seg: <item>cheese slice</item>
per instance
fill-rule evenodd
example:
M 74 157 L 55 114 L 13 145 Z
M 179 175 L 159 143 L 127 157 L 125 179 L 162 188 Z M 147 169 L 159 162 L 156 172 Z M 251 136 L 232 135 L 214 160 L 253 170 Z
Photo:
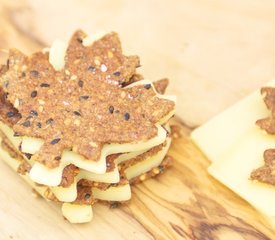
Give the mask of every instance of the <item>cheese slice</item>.
M 69 222 L 74 223 L 84 223 L 89 222 L 92 220 L 93 216 L 92 208 L 91 205 L 83 205 L 67 203 L 63 203 L 62 207 L 62 211 L 63 215 Z
M 246 97 L 231 107 L 196 129 L 191 133 L 191 137 L 194 142 L 203 152 L 207 156 L 210 161 L 218 161 L 221 159 L 220 156 L 224 152 L 248 131 L 255 126 L 256 120 L 263 118 L 269 115 L 270 113 L 267 109 L 259 90 Z M 275 87 L 275 80 L 272 82 L 270 82 L 269 86 L 274 85 Z
M 121 163 L 137 156 L 145 152 L 146 151 L 139 151 L 135 152 L 121 154 L 115 161 L 116 166 L 113 171 L 102 174 L 97 174 L 89 172 L 85 170 L 81 169 L 79 174 L 75 177 L 74 181 L 70 186 L 65 188 L 61 186 L 51 187 L 50 188 L 59 201 L 66 202 L 72 202 L 76 200 L 77 196 L 77 182 L 82 179 L 85 179 L 97 182 L 111 183 L 115 183 L 119 182 L 120 178 L 118 169 L 117 165 Z M 158 152 L 154 155 L 149 157 L 125 170 L 126 176 L 129 180 L 150 170 L 154 167 L 158 166 L 162 161 L 166 154 L 169 148 L 171 142 L 171 138 L 166 138 L 166 145 Z M 96 189 L 95 192 L 100 198 L 102 200 L 117 201 L 121 201 L 117 199 L 127 200 L 130 195 L 130 188 L 122 188 L 118 187 L 118 193 L 112 196 L 112 193 L 116 191 L 115 188 L 117 187 L 111 187 L 112 191 L 105 192 L 104 190 Z M 17 138 L 10 134 L 8 138 L 10 139 Z M 19 163 L 19 161 L 15 161 L 18 165 L 14 168 L 18 169 Z M 33 166 L 34 162 L 28 162 Z M 8 154 L 6 153 L 6 159 Z
M 126 179 L 130 180 L 133 178 L 149 171 L 155 167 L 159 166 L 162 161 L 167 153 L 171 143 L 171 138 L 167 138 L 165 146 L 158 152 L 154 155 L 147 158 L 142 161 L 135 164 L 135 165 L 131 166 L 125 170 Z M 74 202 L 77 196 L 77 183 L 80 179 L 84 179 L 91 180 L 91 173 L 87 172 L 81 171 L 79 175 L 75 179 L 73 184 L 66 188 L 59 186 L 55 187 L 51 187 L 51 190 L 60 201 L 69 202 Z M 115 201 L 124 201 L 129 199 L 123 199 L 122 195 L 127 198 L 126 196 L 130 197 L 130 192 L 125 188 L 115 187 L 115 189 L 111 187 L 112 191 L 105 191 L 98 189 L 94 188 L 93 194 L 95 190 L 95 197 L 102 200 Z M 117 162 L 121 163 L 130 159 L 137 156 L 137 153 L 133 153 L 129 154 L 124 154 L 127 155 L 123 158 L 121 157 Z M 119 174 L 116 166 L 115 170 L 118 174 L 119 179 Z M 119 191 L 118 193 L 112 194 L 115 191 Z M 117 196 L 121 197 L 118 199 L 115 197 Z M 123 189 L 123 194 L 120 189 Z M 101 176 L 98 173 L 97 176 Z M 95 182 L 100 182 L 99 180 Z M 105 172 L 104 176 L 105 175 L 107 177 Z M 87 174 L 85 177 L 85 173 Z
M 70 222 L 75 223 L 83 223 L 91 221 L 93 214 L 91 205 L 81 205 L 73 203 L 63 203 L 62 210 L 63 216 L 67 218 Z M 117 188 L 117 192 L 116 187 L 112 187 L 110 190 L 105 193 L 103 190 L 97 189 L 95 191 L 95 196 L 102 200 L 115 201 L 122 201 L 129 200 L 131 196 L 130 186 L 128 184 L 124 186 Z M 7 164 L 16 172 L 19 166 L 21 162 L 16 159 L 11 157 L 7 151 L 0 147 L 0 158 Z M 43 197 L 47 190 L 47 186 L 41 186 L 36 184 L 30 179 L 28 175 L 20 175 L 25 181 Z M 2 141 L 1 137 L 0 141 Z
M 72 223 L 82 223 L 89 222 L 93 219 L 92 205 L 81 205 L 73 203 L 62 203 L 62 213 L 65 218 Z M 97 188 L 92 188 L 92 192 L 95 198 L 108 201 L 128 201 L 131 197 L 131 191 L 130 186 L 131 185 L 127 184 L 122 186 L 117 186 L 111 187 L 105 191 Z M 4 161 L 16 172 L 21 162 L 11 157 L 7 151 L 0 147 L 0 158 Z M 20 175 L 25 181 L 43 197 L 45 192 L 46 192 L 47 188 L 46 186 L 41 186 L 36 184 L 30 179 L 28 175 Z M 2 141 L 1 137 L 0 141 Z
M 123 144 L 109 144 L 104 146 L 102 152 L 100 161 L 89 161 L 85 159 L 79 155 L 71 151 L 65 150 L 60 161 L 59 167 L 52 169 L 50 169 L 39 163 L 35 162 L 31 170 L 30 175 L 33 181 L 50 186 L 57 186 L 61 183 L 63 169 L 71 163 L 80 168 L 95 174 L 92 175 L 106 173 L 106 157 L 111 154 L 115 153 L 128 152 L 140 152 L 145 151 L 151 148 L 164 142 L 165 141 L 167 132 L 162 126 L 158 125 L 157 124 L 158 134 L 156 137 L 144 142 Z M 0 121 L 0 130 L 3 131 L 8 138 L 17 149 L 19 148 L 20 142 L 22 151 L 26 145 L 28 149 L 33 149 L 39 146 L 38 149 L 40 148 L 41 144 L 41 140 L 35 141 L 38 139 L 27 137 L 15 137 L 13 130 L 6 125 Z M 33 154 L 36 150 L 34 151 L 23 151 L 29 153 Z M 117 173 L 114 173 L 113 179 L 118 177 Z
M 0 129 L 6 136 L 16 149 L 19 149 L 20 145 L 22 141 L 22 137 L 15 137 L 14 135 L 14 131 L 9 127 L 7 125 L 0 121 Z
M 94 173 L 81 169 L 79 174 L 75 177 L 74 181 L 70 186 L 65 188 L 60 186 L 50 187 L 52 191 L 59 201 L 66 202 L 73 202 L 77 197 L 77 182 L 82 179 L 86 179 L 91 181 L 109 183 L 118 183 L 120 179 L 119 173 L 117 165 L 121 163 L 137 156 L 143 153 L 149 149 L 145 150 L 138 151 L 122 154 L 114 161 L 116 165 L 113 171 L 102 174 L 98 174 Z M 165 156 L 169 148 L 171 142 L 171 138 L 166 138 L 166 146 L 153 156 L 149 157 L 143 161 L 136 164 L 126 169 L 126 175 L 129 180 L 150 170 L 154 167 L 159 165 Z M 7 136 L 11 143 L 15 146 L 18 137 L 14 137 L 13 132 L 9 127 L 2 123 L 1 122 L 0 129 L 8 134 Z M 33 166 L 35 162 L 30 160 L 26 160 Z M 165 126 L 169 130 L 169 126 Z
M 205 124 L 195 130 L 191 135 L 191 137 L 195 143 L 206 155 L 213 163 L 209 168 L 209 173 L 232 190 L 238 194 L 260 211 L 273 219 L 275 216 L 275 186 L 250 180 L 250 173 L 255 169 L 263 165 L 263 154 L 266 149 L 275 147 L 275 136 L 269 135 L 264 131 L 255 125 L 256 120 L 269 116 L 270 114 L 265 105 L 259 90 L 252 94 Z M 265 84 L 265 86 L 275 87 L 275 80 Z
M 55 40 L 52 45 L 49 52 L 49 61 L 56 71 L 62 70 L 64 68 L 65 64 L 65 58 L 68 45 L 66 44 L 64 44 L 64 42 L 60 40 Z
M 131 191 L 129 183 L 124 185 L 120 186 L 111 187 L 106 190 L 102 190 L 96 187 L 92 188 L 92 192 L 93 196 L 97 199 L 109 201 L 126 201 L 130 199 L 131 197 Z
M 163 160 L 167 153 L 169 149 L 171 142 L 171 138 L 167 138 L 166 143 L 166 145 L 158 152 L 154 155 L 149 157 L 142 161 L 132 166 L 131 166 L 125 170 L 125 174 L 127 179 L 130 180 L 140 175 L 149 171 L 155 167 L 159 166 Z
M 136 143 L 118 144 L 109 144 L 104 146 L 102 150 L 100 159 L 97 161 L 89 161 L 78 154 L 71 151 L 65 150 L 62 155 L 59 166 L 55 168 L 51 169 L 48 168 L 42 164 L 36 162 L 33 166 L 30 172 L 30 176 L 32 180 L 38 183 L 43 184 L 50 186 L 56 186 L 60 184 L 62 178 L 62 174 L 63 170 L 67 165 L 72 164 L 82 169 L 99 174 L 102 174 L 106 172 L 106 157 L 111 154 L 117 153 L 121 153 L 133 151 L 138 151 L 146 149 L 151 148 L 164 142 L 166 138 L 166 131 L 158 124 L 158 135 L 150 140 L 143 142 Z

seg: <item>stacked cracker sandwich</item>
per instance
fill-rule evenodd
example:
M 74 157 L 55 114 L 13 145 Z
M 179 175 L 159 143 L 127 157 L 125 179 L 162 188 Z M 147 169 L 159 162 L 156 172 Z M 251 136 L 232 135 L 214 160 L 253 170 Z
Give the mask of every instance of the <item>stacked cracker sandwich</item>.
M 138 56 L 127 56 L 123 55 L 119 38 L 116 33 L 110 33 L 99 37 L 87 36 L 83 31 L 77 31 L 68 43 L 55 41 L 50 49 L 46 49 L 28 56 L 15 49 L 10 50 L 7 64 L 0 67 L 0 137 L 1 141 L 0 152 L 0 158 L 5 161 L 15 170 L 38 192 L 48 200 L 61 203 L 63 216 L 71 222 L 76 223 L 89 222 L 92 218 L 92 207 L 96 202 L 101 201 L 112 204 L 126 201 L 131 198 L 131 190 L 130 185 L 156 175 L 164 171 L 169 162 L 166 157 L 171 141 L 168 122 L 175 112 L 175 97 L 163 95 L 169 81 L 165 79 L 154 82 L 146 80 L 135 71 L 140 65 Z

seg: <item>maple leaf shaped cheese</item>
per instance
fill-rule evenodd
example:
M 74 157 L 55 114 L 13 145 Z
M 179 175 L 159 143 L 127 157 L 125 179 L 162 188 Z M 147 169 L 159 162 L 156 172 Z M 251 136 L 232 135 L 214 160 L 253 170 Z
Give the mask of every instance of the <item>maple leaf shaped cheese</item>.
M 113 143 L 132 143 L 149 140 L 157 135 L 156 123 L 173 111 L 175 102 L 165 99 L 159 98 L 150 84 L 121 87 L 122 83 L 127 83 L 135 73 L 135 69 L 139 64 L 138 57 L 127 57 L 122 55 L 120 43 L 117 34 L 111 33 L 96 41 L 91 46 L 83 47 L 82 40 L 85 36 L 83 32 L 78 31 L 73 36 L 66 52 L 64 68 L 58 71 L 49 63 L 49 53 L 37 52 L 30 56 L 26 56 L 14 48 L 10 52 L 7 66 L 0 77 L 1 85 L 8 99 L 18 111 L 21 116 L 20 120 L 13 126 L 13 130 L 19 135 L 40 138 L 44 140 L 42 147 L 32 158 L 50 168 L 58 167 L 64 149 L 71 149 L 89 160 L 96 161 L 100 158 L 101 151 L 104 144 Z

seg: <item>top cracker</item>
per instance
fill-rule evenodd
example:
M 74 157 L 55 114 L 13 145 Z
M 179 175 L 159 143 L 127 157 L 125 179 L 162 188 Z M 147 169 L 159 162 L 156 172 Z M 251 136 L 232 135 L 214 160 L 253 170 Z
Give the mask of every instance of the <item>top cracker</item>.
M 66 52 L 64 69 L 56 71 L 50 63 L 48 53 L 38 52 L 30 56 L 26 56 L 17 50 L 11 49 L 6 67 L 1 68 L 0 84 L 7 96 L 7 100 L 17 109 L 21 117 L 19 121 L 13 126 L 13 130 L 19 135 L 41 138 L 45 141 L 39 152 L 35 154 L 34 159 L 51 168 L 58 166 L 64 149 L 71 149 L 89 160 L 99 160 L 103 145 L 110 143 L 124 143 L 145 141 L 158 135 L 155 124 L 170 113 L 174 108 L 174 101 L 159 98 L 150 84 L 124 87 L 135 73 L 135 69 L 139 66 L 139 59 L 135 56 L 126 57 L 122 53 L 120 42 L 116 33 L 111 33 L 96 41 L 90 46 L 84 46 L 82 42 L 86 35 L 80 30 L 73 35 Z

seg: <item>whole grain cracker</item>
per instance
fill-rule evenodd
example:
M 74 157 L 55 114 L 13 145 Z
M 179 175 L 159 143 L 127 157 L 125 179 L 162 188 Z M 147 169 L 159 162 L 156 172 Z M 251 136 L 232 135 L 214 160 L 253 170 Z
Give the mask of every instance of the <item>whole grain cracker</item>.
M 95 161 L 99 159 L 103 145 L 107 143 L 123 143 L 143 141 L 155 137 L 158 132 L 154 124 L 174 109 L 174 102 L 158 98 L 153 90 L 144 86 L 136 86 L 124 89 L 118 85 L 106 80 L 106 74 L 108 70 L 103 72 L 97 69 L 95 74 L 79 62 L 75 64 L 76 57 L 87 60 L 85 56 L 91 56 L 88 51 L 95 51 L 98 55 L 103 56 L 109 41 L 114 41 L 110 46 L 114 47 L 114 52 L 120 52 L 121 48 L 116 34 L 110 34 L 97 41 L 90 47 L 84 47 L 79 39 L 83 33 L 77 32 L 73 37 L 67 51 L 65 69 L 56 72 L 49 62 L 49 57 L 47 53 L 38 52 L 29 57 L 14 49 L 11 49 L 8 64 L 8 70 L 1 75 L 0 82 L 4 92 L 8 94 L 8 99 L 23 117 L 13 126 L 14 131 L 22 135 L 41 138 L 46 141 L 38 153 L 32 158 L 50 168 L 58 167 L 63 149 L 69 148 L 83 156 L 87 159 Z M 103 64 L 113 71 L 119 70 L 123 77 L 123 81 L 127 81 L 133 75 L 133 71 L 129 71 L 130 62 L 138 63 L 131 58 L 121 60 L 120 64 L 113 64 L 112 59 L 107 60 L 103 57 Z
M 256 180 L 261 182 L 270 184 L 275 185 L 275 149 L 269 149 L 264 152 L 264 166 L 258 168 L 252 171 L 251 175 L 250 176 L 252 180 Z M 260 128 L 264 130 L 269 134 L 275 134 L 275 88 L 269 87 L 265 87 L 261 89 L 261 94 L 264 95 L 264 101 L 267 107 L 271 112 L 271 116 L 268 117 L 263 119 L 257 120 L 256 123 Z

